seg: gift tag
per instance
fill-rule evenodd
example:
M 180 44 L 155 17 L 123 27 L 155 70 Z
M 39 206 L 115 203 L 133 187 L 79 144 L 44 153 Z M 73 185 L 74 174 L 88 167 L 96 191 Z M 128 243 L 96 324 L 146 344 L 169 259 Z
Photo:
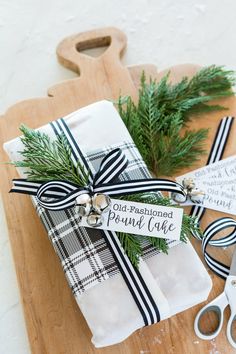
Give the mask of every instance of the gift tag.
M 205 193 L 204 197 L 199 205 L 203 206 L 203 207 L 231 214 L 236 215 L 236 156 L 233 156 L 211 164 L 176 178 L 176 181 L 181 184 L 184 178 L 193 178 L 197 188 Z M 194 205 L 189 198 L 183 205 Z
M 111 206 L 109 212 L 101 214 L 102 220 L 102 225 L 95 228 L 139 235 L 155 237 L 176 240 L 180 240 L 183 212 L 183 208 L 169 207 L 142 203 L 115 199 L 111 199 Z M 80 226 L 91 227 L 87 222 L 87 218 L 83 217 L 80 223 Z
M 236 155 L 235 155 L 219 161 L 205 166 L 190 172 L 182 176 L 177 177 L 178 180 L 181 179 L 185 177 L 192 177 L 197 180 L 198 179 L 206 180 L 209 178 L 223 179 L 227 180 L 229 179 L 236 178 Z

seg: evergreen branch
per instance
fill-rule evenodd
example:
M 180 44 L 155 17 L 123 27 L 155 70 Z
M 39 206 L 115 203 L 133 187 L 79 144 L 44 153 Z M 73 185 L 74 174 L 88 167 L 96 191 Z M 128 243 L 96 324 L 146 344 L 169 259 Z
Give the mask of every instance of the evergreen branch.
M 35 181 L 66 180 L 76 183 L 82 186 L 87 185 L 88 177 L 83 167 L 78 161 L 77 166 L 74 166 L 71 156 L 71 149 L 66 138 L 62 133 L 56 140 L 52 141 L 48 135 L 35 130 L 30 129 L 22 124 L 20 129 L 23 134 L 21 140 L 24 146 L 24 150 L 20 152 L 23 157 L 23 161 L 15 161 L 11 163 L 18 167 L 23 167 L 27 169 L 25 173 L 28 180 Z
M 232 87 L 235 83 L 235 76 L 233 71 L 226 71 L 223 67 L 214 65 L 202 69 L 198 72 L 190 79 L 185 77 L 177 84 L 168 83 L 169 73 L 158 82 L 151 79 L 147 84 L 144 72 L 141 78 L 138 103 L 135 103 L 130 96 L 124 97 L 119 97 L 117 104 L 119 112 L 133 139 L 149 169 L 156 175 L 165 175 L 169 176 L 179 171 L 183 167 L 190 166 L 198 160 L 201 155 L 205 152 L 203 144 L 207 136 L 207 130 L 203 129 L 196 131 L 187 130 L 183 136 L 181 130 L 191 118 L 193 114 L 208 113 L 213 111 L 227 109 L 219 104 L 210 104 L 209 102 L 213 100 L 233 95 Z
M 130 260 L 133 265 L 137 268 L 138 268 L 140 257 L 142 254 L 141 242 L 137 236 L 138 235 L 129 234 L 121 232 L 117 233 L 117 234 L 123 248 Z
M 198 160 L 201 155 L 205 153 L 203 142 L 207 137 L 208 129 L 201 129 L 197 131 L 186 131 L 182 137 L 176 129 L 171 123 L 169 130 L 167 134 L 161 133 L 158 140 L 158 145 L 156 150 L 156 154 L 155 167 L 160 175 L 165 175 L 169 176 L 178 170 L 189 166 Z

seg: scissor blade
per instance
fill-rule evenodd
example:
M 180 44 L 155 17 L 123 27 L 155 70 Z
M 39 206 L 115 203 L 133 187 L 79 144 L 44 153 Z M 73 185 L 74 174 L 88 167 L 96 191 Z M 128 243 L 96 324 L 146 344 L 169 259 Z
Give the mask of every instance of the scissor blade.
M 236 247 L 233 254 L 233 256 L 230 269 L 229 275 L 231 275 L 236 276 Z

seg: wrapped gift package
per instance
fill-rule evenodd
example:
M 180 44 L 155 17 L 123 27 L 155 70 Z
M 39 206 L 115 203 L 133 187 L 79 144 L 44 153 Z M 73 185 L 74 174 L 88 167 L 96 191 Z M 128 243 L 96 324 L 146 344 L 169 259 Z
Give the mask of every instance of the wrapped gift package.
M 133 269 L 127 257 L 118 244 L 118 257 L 109 243 L 104 232 L 100 229 L 80 227 L 76 208 L 57 211 L 46 210 L 39 205 L 35 197 L 31 197 L 37 212 L 47 231 L 49 239 L 58 256 L 70 287 L 92 333 L 92 341 L 95 347 L 103 347 L 121 342 L 136 330 L 146 325 L 152 324 L 181 312 L 207 299 L 212 285 L 210 277 L 190 242 L 168 241 L 169 247 L 168 255 L 159 252 L 146 241 L 142 242 L 143 255 L 139 265 L 139 269 Z M 150 174 L 122 120 L 111 102 L 101 101 L 83 108 L 63 118 L 73 137 L 95 172 L 105 155 L 113 149 L 119 147 L 125 154 L 129 161 L 129 165 L 119 178 L 123 180 L 150 178 Z M 24 147 L 19 137 L 4 144 L 4 148 L 11 161 L 23 160 L 20 152 Z M 38 129 L 55 139 L 56 135 L 51 123 Z M 25 177 L 23 168 L 17 168 L 21 178 Z

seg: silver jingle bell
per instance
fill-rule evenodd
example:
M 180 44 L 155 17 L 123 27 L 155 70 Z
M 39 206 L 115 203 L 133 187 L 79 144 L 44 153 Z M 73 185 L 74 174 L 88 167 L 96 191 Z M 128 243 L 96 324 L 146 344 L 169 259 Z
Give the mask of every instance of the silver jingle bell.
M 102 215 L 94 212 L 91 212 L 87 217 L 87 222 L 89 226 L 94 227 L 98 227 L 102 225 L 103 221 L 103 219 L 104 219 Z
M 182 182 L 183 187 L 186 189 L 191 190 L 195 188 L 195 183 L 193 178 L 184 178 Z
M 93 209 L 94 209 L 96 213 L 101 214 L 107 212 L 110 208 L 111 204 L 111 200 L 109 196 L 104 194 L 97 193 L 92 197 L 92 201 Z
M 76 199 L 76 212 L 81 216 L 85 216 L 89 215 L 90 212 L 92 207 L 92 201 L 90 195 L 86 193 L 79 195 Z
M 182 203 L 186 202 L 187 198 L 187 191 L 185 190 L 184 189 L 185 195 L 180 194 L 178 193 L 172 192 L 171 195 L 171 199 L 177 203 Z
M 190 199 L 193 203 L 200 204 L 201 204 L 204 198 L 205 193 L 197 188 L 193 188 L 189 194 Z

